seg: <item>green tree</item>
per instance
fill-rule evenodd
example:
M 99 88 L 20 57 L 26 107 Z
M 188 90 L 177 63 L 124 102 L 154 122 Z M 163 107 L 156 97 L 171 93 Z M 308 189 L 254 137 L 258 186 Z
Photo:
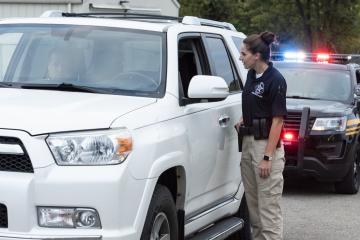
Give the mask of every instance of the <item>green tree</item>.
M 215 20 L 226 21 L 233 23 L 238 30 L 248 34 L 257 33 L 267 30 L 277 33 L 280 46 L 285 46 L 288 44 L 296 46 L 307 51 L 315 51 L 324 50 L 334 52 L 339 52 L 356 53 L 360 52 L 360 28 L 357 28 L 360 18 L 360 0 L 252 0 L 181 0 L 180 14 L 198 16 Z

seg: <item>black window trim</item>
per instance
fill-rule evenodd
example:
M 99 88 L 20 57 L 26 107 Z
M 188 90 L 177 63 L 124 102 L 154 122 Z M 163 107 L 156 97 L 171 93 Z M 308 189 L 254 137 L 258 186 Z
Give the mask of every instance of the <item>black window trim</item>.
M 243 86 L 242 81 L 238 73 L 234 62 L 233 57 L 230 52 L 227 44 L 225 39 L 224 39 L 222 35 L 218 34 L 208 33 L 203 33 L 202 36 L 204 39 L 204 43 L 206 52 L 207 54 L 210 50 L 210 49 L 207 42 L 207 38 L 215 38 L 220 39 L 223 43 L 229 59 L 233 75 L 238 84 L 239 88 L 238 90 L 233 91 L 229 91 L 229 93 L 230 95 L 239 93 L 243 91 Z M 209 56 L 208 57 L 210 63 L 211 73 L 212 75 L 216 75 L 213 59 Z
M 207 54 L 203 37 L 202 38 L 202 33 L 196 32 L 187 32 L 185 33 L 179 33 L 177 41 L 179 45 L 180 40 L 189 39 L 195 39 L 199 40 L 200 46 L 196 46 L 196 44 L 192 43 L 192 48 L 196 51 L 194 51 L 197 68 L 200 67 L 199 69 L 203 75 L 211 75 L 210 69 L 209 57 Z M 197 103 L 201 102 L 202 100 L 203 99 L 199 99 L 185 98 L 185 97 L 183 93 L 180 89 L 180 84 L 178 84 L 179 93 L 179 104 L 180 106 L 184 106 L 188 104 Z M 182 80 L 178 76 L 178 83 Z M 213 99 L 209 99 L 208 98 L 209 102 L 214 101 Z M 176 50 L 179 51 L 179 49 Z M 218 101 L 218 99 L 215 100 Z

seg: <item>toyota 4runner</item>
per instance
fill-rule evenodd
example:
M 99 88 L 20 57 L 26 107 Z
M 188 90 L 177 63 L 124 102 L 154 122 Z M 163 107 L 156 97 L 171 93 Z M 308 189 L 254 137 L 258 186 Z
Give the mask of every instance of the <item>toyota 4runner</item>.
M 238 151 L 237 136 L 234 126 L 241 116 L 241 89 L 246 72 L 239 61 L 238 48 L 245 35 L 236 31 L 231 24 L 190 17 L 177 18 L 117 13 L 62 14 L 58 12 L 48 12 L 41 18 L 1 20 L 0 27 L 0 240 L 27 239 L 137 240 L 142 239 L 223 239 L 234 233 L 244 240 L 249 236 L 249 227 L 239 166 L 241 156 Z

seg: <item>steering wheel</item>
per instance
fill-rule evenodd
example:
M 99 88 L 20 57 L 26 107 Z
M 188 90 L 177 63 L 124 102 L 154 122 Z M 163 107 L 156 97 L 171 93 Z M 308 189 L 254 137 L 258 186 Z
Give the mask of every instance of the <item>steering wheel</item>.
M 132 87 L 134 83 L 138 83 L 138 85 L 145 85 L 150 82 L 152 87 L 156 88 L 158 87 L 158 83 L 152 78 L 144 74 L 136 72 L 130 71 L 128 72 L 126 72 L 120 73 L 114 76 L 111 81 L 112 83 L 121 84 L 132 84 Z

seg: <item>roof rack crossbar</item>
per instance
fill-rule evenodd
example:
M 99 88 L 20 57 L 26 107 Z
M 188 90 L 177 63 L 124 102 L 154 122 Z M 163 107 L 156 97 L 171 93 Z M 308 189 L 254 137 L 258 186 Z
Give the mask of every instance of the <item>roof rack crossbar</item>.
M 223 22 L 205 19 L 191 16 L 185 16 L 184 18 L 183 16 L 182 22 L 183 24 L 196 25 L 210 26 L 213 27 L 222 28 L 234 31 L 237 31 L 233 24 L 227 22 Z
M 64 17 L 90 17 L 95 16 L 93 17 L 110 16 L 115 16 L 123 18 L 139 18 L 152 19 L 171 20 L 181 21 L 183 19 L 179 17 L 161 15 L 147 14 L 132 13 L 122 12 L 98 12 L 94 12 L 92 13 L 62 13 L 63 18 Z
M 207 26 L 226 29 L 228 30 L 237 31 L 233 24 L 227 22 L 223 22 L 211 20 L 190 16 L 179 17 L 162 15 L 153 14 L 149 14 L 135 13 L 125 11 L 119 12 L 92 12 L 74 13 L 55 11 L 49 11 L 42 15 L 44 17 L 57 17 L 61 16 L 66 17 L 106 17 L 136 19 L 144 19 L 152 20 L 150 19 L 161 20 L 173 20 L 189 25 Z

